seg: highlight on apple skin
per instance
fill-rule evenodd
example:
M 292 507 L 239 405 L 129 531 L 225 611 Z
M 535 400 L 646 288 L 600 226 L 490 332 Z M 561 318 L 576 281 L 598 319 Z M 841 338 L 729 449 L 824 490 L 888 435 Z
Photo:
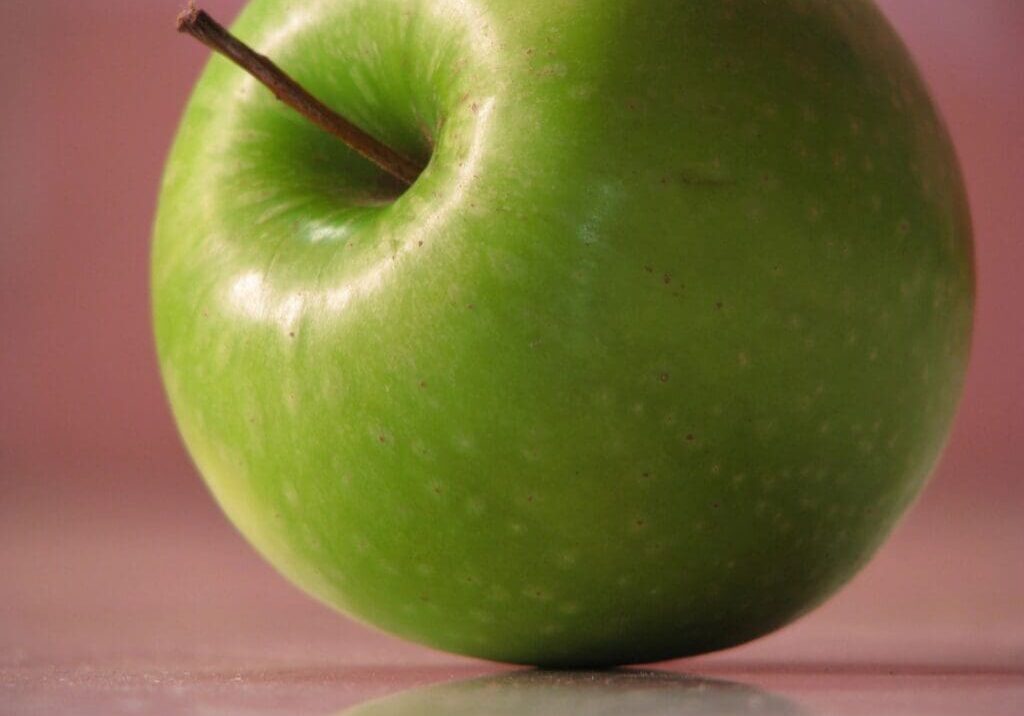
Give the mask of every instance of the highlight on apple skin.
M 332 109 L 426 169 L 405 191 L 335 138 L 283 106 L 251 77 L 221 57 L 212 59 L 195 89 L 167 164 L 151 253 L 155 337 L 166 391 L 190 454 L 225 513 L 262 555 L 305 591 L 360 621 L 437 649 L 507 662 L 574 667 L 649 662 L 731 647 L 784 626 L 828 597 L 868 560 L 923 485 L 939 454 L 956 408 L 968 356 L 974 288 L 970 223 L 963 185 L 948 135 L 904 46 L 873 4 L 859 1 L 689 2 L 662 0 L 252 0 L 232 30 Z

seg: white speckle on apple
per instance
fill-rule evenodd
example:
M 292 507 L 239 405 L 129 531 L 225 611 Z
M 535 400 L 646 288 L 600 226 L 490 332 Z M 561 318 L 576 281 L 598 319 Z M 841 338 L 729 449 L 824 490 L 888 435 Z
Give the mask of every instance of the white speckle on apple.
M 470 618 L 477 622 L 484 624 L 491 624 L 495 622 L 495 618 L 491 613 L 476 609 L 471 609 L 469 613 Z
M 458 451 L 464 453 L 472 453 L 475 449 L 475 442 L 471 436 L 465 433 L 460 433 L 454 437 L 454 442 L 455 446 Z
M 401 574 L 401 571 L 393 564 L 389 562 L 382 561 L 377 564 L 378 569 L 385 574 L 392 576 L 397 576 Z
M 566 569 L 572 568 L 577 564 L 578 558 L 578 553 L 574 550 L 569 550 L 561 553 L 558 558 L 558 564 L 561 568 Z
M 303 543 L 311 550 L 316 551 L 321 548 L 321 543 L 318 536 L 313 531 L 307 527 L 303 527 L 302 533 Z
M 529 462 L 534 462 L 539 461 L 540 457 L 536 449 L 531 447 L 525 447 L 520 450 L 520 453 L 525 460 Z
M 297 393 L 290 382 L 285 382 L 283 397 L 283 402 L 289 414 L 294 416 L 298 414 L 298 407 L 299 401 Z
M 569 96 L 575 100 L 586 100 L 593 96 L 595 90 L 593 86 L 589 84 L 580 84 L 569 89 Z

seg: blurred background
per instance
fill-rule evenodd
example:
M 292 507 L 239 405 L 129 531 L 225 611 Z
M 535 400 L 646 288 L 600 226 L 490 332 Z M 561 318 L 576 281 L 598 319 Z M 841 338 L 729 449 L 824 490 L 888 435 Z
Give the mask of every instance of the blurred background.
M 147 659 L 164 669 L 316 664 L 356 653 L 360 663 L 434 664 L 442 657 L 349 623 L 306 599 L 265 566 L 221 518 L 182 449 L 161 391 L 150 328 L 147 286 L 150 232 L 161 169 L 185 100 L 208 54 L 173 31 L 180 0 L 5 0 L 0 25 L 0 643 L 0 668 L 12 674 L 92 663 L 121 664 Z M 945 455 L 923 497 L 870 566 L 836 598 L 798 623 L 757 643 L 698 661 L 706 669 L 763 663 L 873 665 L 900 663 L 932 668 L 1024 669 L 1024 239 L 1024 3 L 1017 0 L 884 0 L 880 3 L 918 60 L 952 133 L 965 172 L 974 219 L 979 287 L 974 354 L 962 406 Z M 242 6 L 241 0 L 207 0 L 206 8 L 226 21 Z

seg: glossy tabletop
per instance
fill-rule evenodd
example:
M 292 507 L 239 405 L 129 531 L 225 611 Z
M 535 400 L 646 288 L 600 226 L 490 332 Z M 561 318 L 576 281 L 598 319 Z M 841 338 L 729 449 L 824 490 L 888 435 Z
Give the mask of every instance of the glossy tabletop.
M 261 562 L 218 513 L 193 476 L 184 473 L 146 486 L 146 475 L 126 474 L 120 482 L 77 472 L 74 485 L 55 495 L 29 473 L 5 490 L 0 517 L 0 714 L 389 714 L 875 714 L 1009 716 L 1024 713 L 1024 531 L 1011 503 L 1000 510 L 925 496 L 868 568 L 832 601 L 787 629 L 744 647 L 700 658 L 601 673 L 531 672 L 447 655 L 398 641 L 358 625 L 307 599 Z

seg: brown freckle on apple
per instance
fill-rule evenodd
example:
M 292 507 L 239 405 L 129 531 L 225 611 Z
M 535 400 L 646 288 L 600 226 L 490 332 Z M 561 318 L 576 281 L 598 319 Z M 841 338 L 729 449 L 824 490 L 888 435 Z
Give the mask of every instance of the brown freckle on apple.
M 474 310 L 475 307 L 474 304 L 467 304 L 467 309 L 472 310 Z
M 294 331 L 290 331 L 288 335 L 289 335 L 290 338 L 294 338 L 295 337 L 295 333 Z
M 688 441 L 692 442 L 695 438 L 695 437 L 692 433 L 690 434 L 686 434 L 685 439 L 687 441 Z
M 528 495 L 526 499 L 528 503 L 532 503 L 534 498 L 532 495 Z
M 649 273 L 653 273 L 653 267 L 649 265 L 645 265 L 644 268 L 645 271 Z
M 663 282 L 663 283 L 667 285 L 671 283 L 672 279 L 671 275 L 667 273 L 665 273 L 662 278 Z
M 664 383 L 668 382 L 669 378 L 669 374 L 666 372 L 664 372 L 660 374 L 659 379 L 662 383 Z
M 636 520 L 635 523 L 636 526 L 641 528 L 645 526 L 645 521 L 643 520 Z
M 721 310 L 723 307 L 723 302 L 719 301 L 715 303 L 715 307 L 717 310 Z
M 383 444 L 387 442 L 387 438 L 383 434 L 379 434 L 381 435 L 378 435 L 378 441 Z

